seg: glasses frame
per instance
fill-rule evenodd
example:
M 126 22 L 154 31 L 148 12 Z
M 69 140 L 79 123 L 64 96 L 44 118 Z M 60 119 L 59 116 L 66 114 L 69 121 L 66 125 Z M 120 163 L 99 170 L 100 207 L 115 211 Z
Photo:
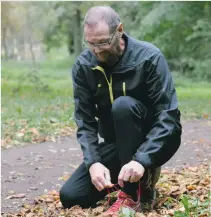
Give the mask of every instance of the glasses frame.
M 101 48 L 99 47 L 104 47 L 111 44 L 112 41 L 116 32 L 121 24 L 121 22 L 116 28 L 109 40 L 108 42 L 100 43 L 92 43 L 85 41 L 85 40 L 84 38 L 83 44 L 85 47 L 89 47 L 93 48 L 96 47 Z

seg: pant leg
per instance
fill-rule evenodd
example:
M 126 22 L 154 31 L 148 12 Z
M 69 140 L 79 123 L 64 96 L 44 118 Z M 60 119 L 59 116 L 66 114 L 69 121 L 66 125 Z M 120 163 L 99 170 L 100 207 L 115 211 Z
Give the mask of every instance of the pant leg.
M 60 191 L 60 199 L 64 208 L 69 208 L 75 205 L 79 205 L 83 208 L 95 207 L 97 202 L 102 199 L 104 198 L 107 193 L 106 189 L 100 192 L 99 192 L 92 183 L 91 180 L 89 173 L 84 163 L 82 163 L 75 171 L 62 187 Z M 102 163 L 110 170 L 111 178 L 112 183 L 117 183 L 119 171 L 120 171 L 120 164 L 117 153 L 116 149 L 115 144 L 111 144 L 101 143 L 100 146 L 99 151 L 102 159 Z
M 114 124 L 116 139 L 116 145 L 118 152 L 120 161 L 122 167 L 126 164 L 131 161 L 133 156 L 139 147 L 144 141 L 146 134 L 148 128 L 150 123 L 146 123 L 147 110 L 142 103 L 128 96 L 124 96 L 117 98 L 114 102 L 112 106 L 112 113 Z M 146 189 L 151 188 L 157 183 L 158 177 L 157 176 L 155 180 L 155 175 L 156 169 L 146 170 L 144 175 L 140 181 L 142 189 Z M 124 182 L 124 191 L 128 194 L 135 198 L 136 198 L 136 194 L 138 187 L 138 182 L 134 183 Z

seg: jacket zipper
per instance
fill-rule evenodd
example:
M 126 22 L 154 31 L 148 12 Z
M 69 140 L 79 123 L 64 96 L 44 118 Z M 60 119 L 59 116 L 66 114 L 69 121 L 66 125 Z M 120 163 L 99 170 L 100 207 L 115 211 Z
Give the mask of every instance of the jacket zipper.
M 110 82 L 109 82 L 104 69 L 100 66 L 97 66 L 91 69 L 95 70 L 96 69 L 102 72 L 105 78 L 108 85 L 109 90 L 109 94 L 111 103 L 112 104 L 114 100 L 112 86 L 112 75 L 110 75 Z

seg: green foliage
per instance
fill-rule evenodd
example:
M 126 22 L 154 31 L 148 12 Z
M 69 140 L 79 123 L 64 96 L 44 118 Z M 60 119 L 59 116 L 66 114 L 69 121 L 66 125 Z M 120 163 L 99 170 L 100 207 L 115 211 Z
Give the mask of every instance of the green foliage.
M 44 41 L 47 46 L 47 48 L 48 52 L 51 48 L 57 48 L 64 45 L 65 44 L 67 44 L 70 53 L 74 53 L 74 35 L 76 28 L 74 21 L 73 23 L 73 18 L 76 14 L 76 10 L 79 10 L 81 15 L 80 19 L 81 23 L 82 24 L 85 14 L 89 8 L 100 3 L 96 2 L 64 2 L 60 1 L 62 2 L 51 2 L 49 3 L 50 9 L 51 7 L 54 12 L 54 19 L 51 25 L 46 29 Z M 82 30 L 81 25 L 79 28 Z M 79 43 L 82 43 L 82 39 L 81 37 L 81 42 Z M 107 5 L 110 3 L 106 3 Z M 101 4 L 103 3 L 102 1 Z
M 185 211 L 184 212 L 180 211 L 175 211 L 174 216 L 175 217 L 186 217 L 195 216 L 193 217 L 207 216 L 207 213 L 209 213 L 210 195 L 210 192 L 209 194 L 209 197 L 203 202 L 199 202 L 201 201 L 197 198 L 185 196 L 182 197 L 181 202 L 185 209 Z
M 37 63 L 38 67 L 35 71 L 30 63 L 4 62 L 2 64 L 2 138 L 6 138 L 10 136 L 13 139 L 20 142 L 25 141 L 29 141 L 31 135 L 30 132 L 23 137 L 17 139 L 16 134 L 23 128 L 22 121 L 26 120 L 28 124 L 28 128 L 35 127 L 43 135 L 52 135 L 57 134 L 60 130 L 66 126 L 74 126 L 73 115 L 73 110 L 74 106 L 72 96 L 72 84 L 70 74 L 72 65 L 74 61 L 74 57 L 62 59 L 62 56 L 57 55 L 57 60 L 53 61 L 56 53 L 52 53 L 47 61 Z M 179 101 L 179 105 L 183 118 L 206 118 L 211 117 L 211 91 L 210 84 L 204 81 L 199 81 L 187 78 L 178 73 L 173 73 L 175 83 Z
M 163 52 L 167 59 L 171 69 L 189 77 L 193 77 L 202 80 L 207 80 L 211 81 L 211 74 L 210 70 L 211 64 L 211 2 L 167 2 L 163 1 L 157 2 L 134 1 L 130 2 L 61 2 L 39 2 L 5 3 L 1 6 L 4 8 L 2 16 L 3 26 L 2 42 L 3 48 L 2 56 L 9 56 L 10 50 L 8 44 L 6 43 L 9 37 L 12 45 L 13 34 L 16 36 L 17 46 L 22 46 L 26 36 L 24 32 L 27 30 L 28 37 L 35 45 L 39 39 L 46 45 L 46 51 L 50 52 L 53 49 L 58 49 L 66 45 L 68 52 L 72 54 L 75 52 L 77 55 L 82 49 L 82 24 L 85 14 L 90 7 L 97 5 L 110 5 L 119 13 L 121 20 L 124 25 L 124 31 L 140 40 L 144 40 L 154 43 Z M 9 33 L 9 29 L 13 29 L 13 32 Z
M 211 64 L 210 60 L 211 54 L 211 48 L 211 2 L 130 2 L 124 2 L 125 7 L 118 5 L 115 7 L 121 16 L 127 33 L 128 32 L 133 36 L 139 39 L 151 42 L 158 46 L 165 55 L 170 65 L 171 69 L 191 77 L 196 77 L 202 80 L 211 80 L 210 71 Z
M 3 137 L 9 133 L 14 134 L 21 126 L 18 122 L 23 119 L 27 119 L 32 126 L 40 127 L 43 132 L 51 131 L 53 124 L 48 120 L 57 119 L 61 126 L 72 124 L 72 111 L 73 107 L 72 98 L 72 89 L 70 75 L 70 68 L 75 59 L 69 56 L 70 50 L 74 51 L 73 34 L 75 31 L 72 21 L 76 9 L 80 11 L 81 23 L 85 14 L 90 7 L 96 5 L 111 5 L 119 13 L 126 32 L 139 39 L 151 42 L 158 46 L 165 55 L 172 70 L 178 72 L 173 74 L 179 101 L 179 106 L 181 110 L 183 118 L 206 118 L 211 116 L 211 90 L 210 86 L 211 76 L 211 27 L 210 23 L 211 19 L 211 2 L 139 2 L 51 2 L 13 3 L 8 5 L 4 3 L 4 12 L 2 15 L 3 24 L 12 28 L 15 24 L 14 35 L 17 31 L 19 41 L 23 41 L 23 32 L 24 23 L 26 19 L 25 14 L 30 18 L 28 24 L 30 28 L 33 26 L 32 38 L 42 40 L 42 38 L 49 51 L 45 54 L 45 61 L 36 63 L 36 68 L 29 62 L 2 62 L 2 99 L 3 111 L 2 115 Z M 15 15 L 16 16 L 7 18 L 7 12 Z M 22 10 L 21 17 L 22 19 L 18 19 L 18 15 Z M 6 124 L 14 122 L 11 120 L 18 120 L 13 124 Z
M 59 60 L 58 62 L 44 62 L 39 64 L 39 69 L 35 70 L 28 65 L 24 64 L 16 64 L 13 62 L 4 62 L 2 68 L 2 126 L 2 139 L 11 139 L 13 144 L 32 141 L 32 133 L 28 130 L 31 128 L 35 128 L 39 131 L 40 137 L 53 136 L 59 134 L 60 130 L 66 127 L 74 126 L 73 115 L 72 83 L 70 73 L 70 67 L 67 67 L 69 61 L 69 66 L 72 66 L 73 59 L 64 59 L 63 61 Z M 24 136 L 19 136 L 21 131 L 24 129 Z
M 134 217 L 135 213 L 135 211 L 131 209 L 124 207 L 122 207 L 118 216 L 119 217 Z

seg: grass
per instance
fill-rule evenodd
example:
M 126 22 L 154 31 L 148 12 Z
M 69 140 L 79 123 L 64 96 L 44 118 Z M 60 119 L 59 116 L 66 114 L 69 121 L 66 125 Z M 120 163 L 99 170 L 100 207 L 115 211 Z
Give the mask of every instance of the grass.
M 61 129 L 74 126 L 73 117 L 72 82 L 71 84 L 70 67 L 72 64 L 73 59 L 66 59 L 58 62 L 48 62 L 40 63 L 37 70 L 33 69 L 31 65 L 27 64 L 12 62 L 4 62 L 2 66 L 2 137 L 5 143 L 11 143 L 18 144 L 24 142 L 30 142 L 38 140 L 42 137 L 44 141 L 47 136 L 55 136 L 60 134 Z M 32 130 L 34 128 L 37 130 Z
M 75 126 L 73 119 L 73 112 L 74 106 L 72 96 L 72 86 L 70 73 L 74 58 L 70 57 L 65 58 L 61 57 L 56 59 L 53 57 L 48 57 L 48 61 L 39 62 L 36 70 L 33 68 L 31 63 L 13 62 L 2 62 L 2 132 L 3 146 L 8 144 L 17 145 L 27 142 L 41 142 L 49 139 L 54 141 L 54 137 L 58 135 L 65 135 L 71 132 L 70 128 Z M 173 73 L 174 79 L 179 100 L 179 105 L 183 118 L 211 118 L 211 87 L 210 83 L 203 81 L 198 81 L 196 82 Z
M 172 217 L 170 216 L 177 217 L 199 217 L 208 216 L 209 214 L 209 205 L 210 201 L 209 197 L 205 200 L 202 203 L 199 198 L 189 196 L 185 195 L 181 195 L 181 197 L 180 202 L 182 207 L 181 207 L 179 211 L 178 208 L 174 210 L 171 214 L 172 215 L 164 215 L 167 217 Z M 129 209 L 130 208 L 123 208 L 120 213 L 118 217 L 134 217 L 134 211 Z M 143 217 L 147 217 L 145 214 Z M 153 216 L 158 216 L 159 215 L 155 215 Z M 165 208 L 169 209 L 168 207 Z M 154 215 L 150 215 L 152 216 Z M 171 203 L 170 204 L 171 206 Z
M 211 118 L 211 82 L 203 81 L 198 81 L 193 79 L 187 78 L 184 77 L 175 73 L 173 73 L 174 82 L 175 84 L 179 102 L 179 107 L 182 113 L 182 117 L 185 119 L 191 119 L 195 118 L 202 119 L 200 118 L 209 119 Z

